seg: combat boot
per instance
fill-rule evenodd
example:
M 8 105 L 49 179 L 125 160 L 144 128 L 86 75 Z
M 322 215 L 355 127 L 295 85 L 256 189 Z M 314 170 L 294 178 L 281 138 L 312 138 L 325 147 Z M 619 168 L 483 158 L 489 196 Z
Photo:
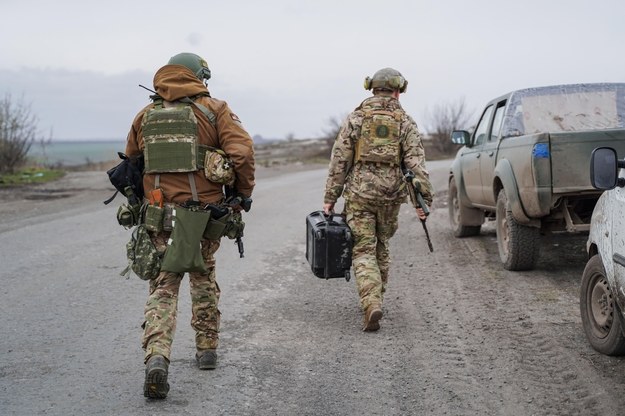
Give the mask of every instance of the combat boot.
M 365 312 L 364 319 L 363 331 L 377 331 L 380 327 L 379 320 L 382 318 L 383 314 L 381 307 L 378 303 L 373 303 L 367 308 Z
M 201 350 L 196 353 L 196 361 L 198 365 L 199 369 L 204 370 L 216 369 L 217 355 L 215 349 L 208 349 L 206 350 Z
M 157 399 L 165 399 L 170 387 L 167 381 L 168 373 L 168 367 L 169 363 L 167 359 L 160 355 L 155 355 L 150 357 L 146 364 L 144 388 L 144 396 L 148 398 Z

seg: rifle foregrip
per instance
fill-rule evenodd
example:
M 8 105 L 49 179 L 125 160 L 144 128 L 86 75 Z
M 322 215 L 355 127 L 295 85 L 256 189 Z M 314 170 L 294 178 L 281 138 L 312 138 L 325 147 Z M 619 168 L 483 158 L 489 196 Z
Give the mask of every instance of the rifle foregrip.
M 427 217 L 430 213 L 430 211 L 427 205 L 424 200 L 422 195 L 420 192 L 416 192 L 417 201 L 420 206 L 420 207 L 424 212 Z

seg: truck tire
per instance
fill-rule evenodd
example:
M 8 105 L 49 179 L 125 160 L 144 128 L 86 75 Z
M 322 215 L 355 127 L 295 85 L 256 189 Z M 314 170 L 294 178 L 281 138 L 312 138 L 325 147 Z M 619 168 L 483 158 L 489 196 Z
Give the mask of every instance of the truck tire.
M 453 231 L 454 236 L 458 238 L 478 235 L 481 229 L 481 225 L 464 225 L 463 222 L 465 217 L 472 211 L 481 211 L 477 209 L 468 208 L 461 205 L 457 187 L 454 178 L 452 177 L 449 182 L 448 201 L 448 205 L 450 225 Z M 483 216 L 483 213 L 479 212 L 477 214 Z
M 498 195 L 496 207 L 496 231 L 499 255 L 505 269 L 513 271 L 529 270 L 533 269 L 538 259 L 539 253 L 539 228 L 526 226 L 520 224 L 513 218 L 512 214 L 505 191 L 502 189 Z
M 623 318 L 611 290 L 600 255 L 594 255 L 587 263 L 583 273 L 580 291 L 580 309 L 583 327 L 587 338 L 594 349 L 601 353 L 612 356 L 625 355 L 625 338 L 622 331 L 623 327 Z

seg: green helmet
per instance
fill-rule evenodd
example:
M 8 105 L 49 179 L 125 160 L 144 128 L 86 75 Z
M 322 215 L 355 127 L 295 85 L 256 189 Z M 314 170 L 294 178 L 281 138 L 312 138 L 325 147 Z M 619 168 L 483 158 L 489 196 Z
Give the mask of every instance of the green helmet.
M 406 91 L 408 82 L 402 75 L 400 72 L 392 68 L 384 68 L 379 70 L 371 77 L 366 77 L 364 83 L 365 89 L 369 90 L 379 88 L 383 89 L 398 90 L 402 93 Z
M 198 55 L 191 53 L 180 53 L 170 58 L 168 64 L 173 64 L 180 65 L 184 66 L 189 69 L 201 80 L 207 80 L 211 78 L 211 73 L 206 61 Z

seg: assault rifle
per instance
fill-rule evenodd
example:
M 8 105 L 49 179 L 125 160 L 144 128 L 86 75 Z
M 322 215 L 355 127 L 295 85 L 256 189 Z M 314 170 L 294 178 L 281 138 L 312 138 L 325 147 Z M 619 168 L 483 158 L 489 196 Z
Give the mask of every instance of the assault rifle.
M 226 203 L 232 207 L 236 206 L 240 206 L 245 212 L 249 212 L 251 208 L 252 200 L 251 198 L 244 198 L 238 193 L 236 189 L 232 187 L 226 186 L 225 189 L 226 199 Z M 235 238 L 235 242 L 237 245 L 240 257 L 240 258 L 244 258 L 244 247 L 242 239 L 243 235 L 243 225 L 240 229 Z
M 420 187 L 417 182 L 417 185 L 413 184 L 413 180 L 415 177 L 414 171 L 407 169 L 404 172 L 404 179 L 407 184 L 409 194 L 411 202 L 415 209 L 421 208 L 424 212 L 427 217 L 430 213 L 429 209 L 426 204 L 420 191 Z M 422 224 L 423 228 L 425 232 L 426 238 L 430 252 L 433 252 L 433 247 L 426 224 L 426 219 L 419 218 Z

